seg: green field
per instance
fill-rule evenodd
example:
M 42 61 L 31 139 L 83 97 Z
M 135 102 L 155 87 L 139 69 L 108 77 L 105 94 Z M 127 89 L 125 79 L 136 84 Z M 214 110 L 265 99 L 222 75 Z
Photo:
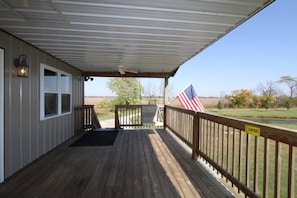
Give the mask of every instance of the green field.
M 207 109 L 207 113 L 215 114 L 220 115 L 231 117 L 242 118 L 257 118 L 278 119 L 296 119 L 296 123 L 297 121 L 297 110 L 296 108 L 288 110 L 286 109 L 271 109 L 267 110 L 263 109 L 224 109 L 220 110 L 216 109 Z M 283 124 L 271 124 L 273 125 L 297 130 L 297 125 Z
M 243 117 L 262 118 L 273 118 L 292 119 L 297 119 L 297 109 L 289 109 L 291 110 L 283 109 L 271 109 L 267 110 L 263 109 L 224 109 L 220 110 L 216 109 L 209 109 L 208 108 L 207 113 L 219 114 L 220 115 L 235 117 Z

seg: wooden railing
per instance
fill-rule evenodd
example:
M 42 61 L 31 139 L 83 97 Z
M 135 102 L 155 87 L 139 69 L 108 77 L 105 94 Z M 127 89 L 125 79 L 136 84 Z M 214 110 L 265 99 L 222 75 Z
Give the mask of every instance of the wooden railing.
M 293 130 L 284 129 L 247 121 L 197 112 L 190 111 L 174 107 L 166 106 L 165 111 L 166 116 L 165 126 L 172 131 L 188 145 L 192 148 L 192 154 L 193 158 L 199 157 L 204 160 L 223 177 L 247 197 L 297 197 L 297 159 L 297 132 Z
M 160 112 L 159 108 L 155 105 L 116 105 L 115 108 L 115 127 L 118 128 L 151 128 L 156 126 L 156 122 L 162 122 L 163 125 L 163 112 Z
M 82 105 L 84 106 L 79 106 L 74 108 L 74 112 L 75 114 L 74 119 L 75 119 L 74 123 L 75 125 L 75 129 L 76 133 L 78 133 L 82 131 L 86 131 L 91 130 L 97 128 L 101 128 L 101 126 L 97 116 L 94 109 L 94 105 Z
M 166 107 L 166 124 L 165 126 L 171 130 L 173 132 L 189 146 L 192 148 L 193 146 L 193 138 L 194 122 L 195 112 L 190 110 L 182 109 L 174 107 Z
M 141 113 L 141 105 L 116 105 L 115 110 L 115 124 L 116 128 L 122 128 L 137 127 L 142 126 Z

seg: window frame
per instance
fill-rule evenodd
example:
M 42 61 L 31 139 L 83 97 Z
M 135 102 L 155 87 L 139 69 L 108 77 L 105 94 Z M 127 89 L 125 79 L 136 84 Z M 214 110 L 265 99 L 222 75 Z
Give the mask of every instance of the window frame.
M 72 113 L 72 76 L 71 74 L 58 69 L 50 66 L 43 63 L 40 63 L 40 120 L 45 120 L 62 116 L 67 115 Z M 57 104 L 57 112 L 58 113 L 54 114 L 45 115 L 45 94 L 49 94 L 49 93 L 53 94 L 57 94 L 58 99 Z M 44 70 L 48 70 L 57 74 L 57 88 L 56 92 L 54 91 L 46 91 L 44 85 L 45 87 L 45 74 Z M 63 94 L 66 95 L 64 94 L 70 95 L 69 107 L 69 111 L 63 112 L 62 109 L 62 98 Z M 64 76 L 68 76 L 69 78 L 69 86 L 67 86 L 69 90 L 65 92 L 62 88 L 62 77 Z

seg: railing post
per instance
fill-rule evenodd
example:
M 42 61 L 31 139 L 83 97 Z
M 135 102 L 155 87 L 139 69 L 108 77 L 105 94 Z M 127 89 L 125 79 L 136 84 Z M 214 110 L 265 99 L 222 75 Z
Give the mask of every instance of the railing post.
M 167 125 L 167 118 L 166 120 L 167 114 L 166 116 L 167 113 L 166 108 L 167 110 L 167 105 L 164 105 L 163 114 L 163 128 L 166 129 Z
M 199 149 L 199 119 L 198 112 L 195 112 L 193 116 L 194 116 L 193 121 L 193 141 L 192 154 L 192 158 L 195 160 L 197 160 L 199 156 L 198 157 L 197 149 Z
M 118 113 L 118 107 L 116 104 L 115 109 L 115 128 L 118 129 L 120 128 L 119 120 Z
M 99 120 L 95 111 L 94 107 L 93 105 L 92 112 L 92 123 L 93 129 L 100 128 L 102 128 Z
M 82 107 L 74 107 L 74 120 L 75 134 L 78 134 L 83 131 L 83 119 L 82 121 L 83 114 Z
M 80 119 L 81 129 L 83 132 L 85 129 L 85 109 L 83 105 L 80 109 L 80 117 L 81 115 Z

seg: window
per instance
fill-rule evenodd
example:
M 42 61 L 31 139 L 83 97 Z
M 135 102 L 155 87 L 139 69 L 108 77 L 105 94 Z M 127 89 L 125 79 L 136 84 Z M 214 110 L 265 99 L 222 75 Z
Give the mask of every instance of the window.
M 51 67 L 41 63 L 40 78 L 40 119 L 42 120 L 66 114 L 71 113 L 71 92 L 72 78 L 71 74 L 67 73 Z
M 65 113 L 70 112 L 71 108 L 71 76 L 69 75 L 62 74 L 61 77 L 61 109 L 62 113 Z

